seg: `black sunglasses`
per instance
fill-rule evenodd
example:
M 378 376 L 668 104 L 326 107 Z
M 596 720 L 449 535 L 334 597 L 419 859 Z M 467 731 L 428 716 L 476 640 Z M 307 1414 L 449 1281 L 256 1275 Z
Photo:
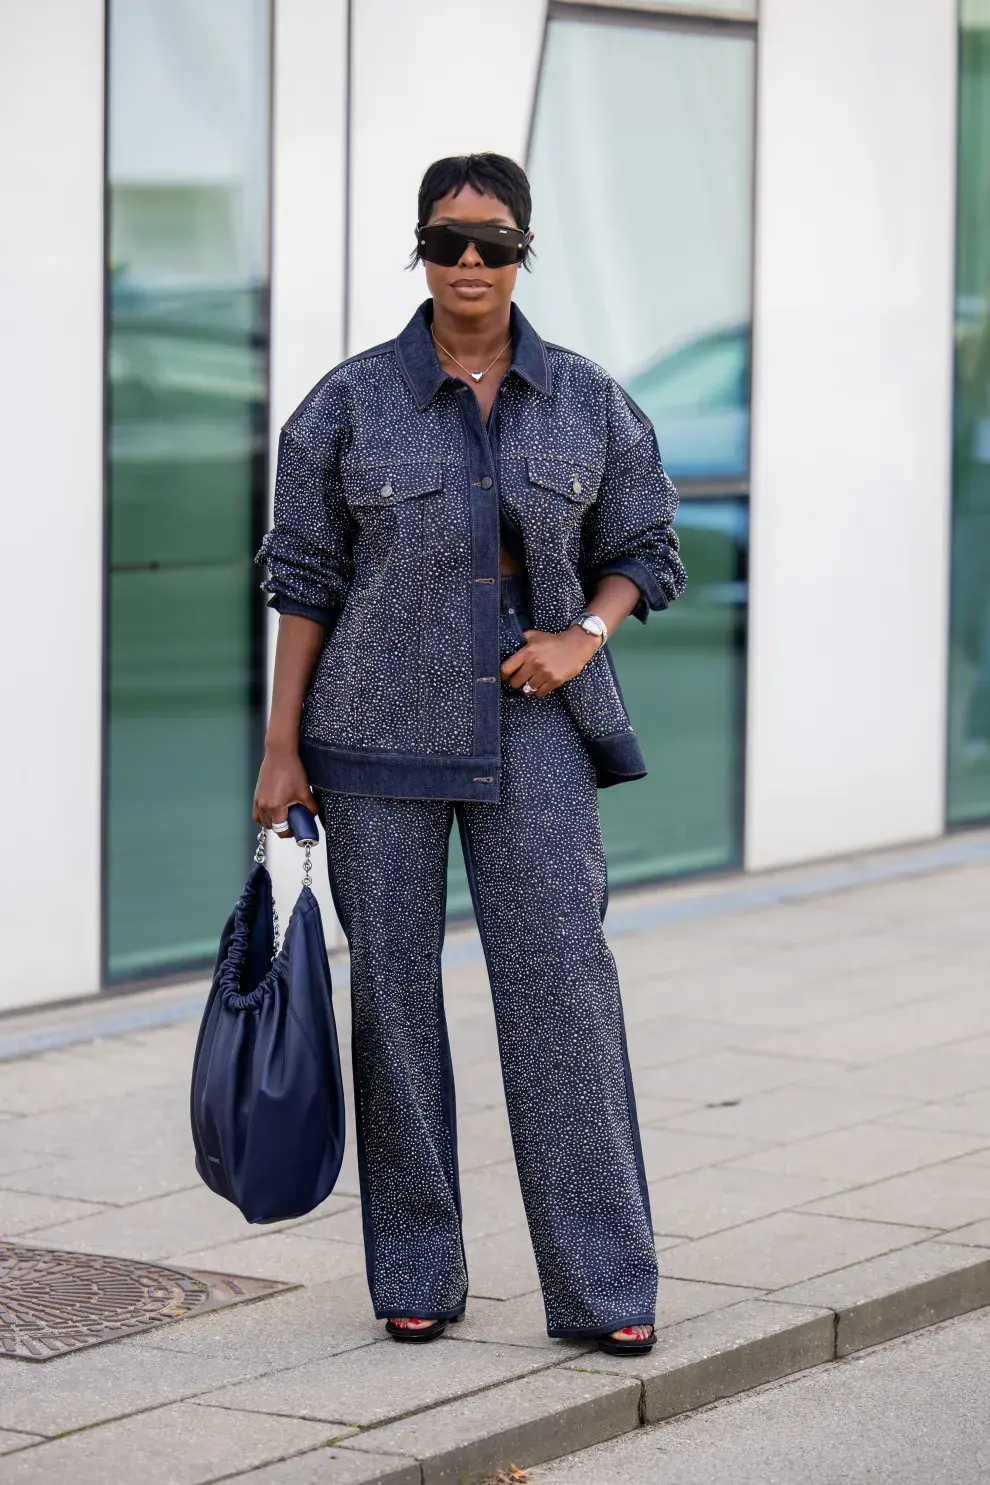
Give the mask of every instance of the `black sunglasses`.
M 521 229 L 494 224 L 451 223 L 432 226 L 417 226 L 416 231 L 418 257 L 441 266 L 452 267 L 458 264 L 469 242 L 473 243 L 485 266 L 489 268 L 499 268 L 523 262 L 532 234 Z

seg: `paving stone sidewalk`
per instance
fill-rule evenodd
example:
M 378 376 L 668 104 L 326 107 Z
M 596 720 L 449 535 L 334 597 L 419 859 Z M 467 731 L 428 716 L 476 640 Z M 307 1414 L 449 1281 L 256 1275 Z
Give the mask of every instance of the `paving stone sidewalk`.
M 201 985 L 0 1020 L 0 1240 L 293 1282 L 290 1291 L 38 1365 L 0 1357 L 0 1483 L 194 1485 L 235 1478 L 256 1485 L 412 1485 L 482 1479 L 511 1463 L 524 1467 L 990 1301 L 990 833 L 769 878 L 723 880 L 616 899 L 609 919 L 623 986 L 662 1275 L 658 1348 L 635 1366 L 547 1336 L 505 1119 L 487 984 L 473 937 L 452 935 L 445 988 L 455 1065 L 471 1296 L 466 1321 L 426 1349 L 395 1346 L 372 1317 L 366 1290 L 353 1148 L 335 1194 L 308 1219 L 257 1230 L 197 1182 L 188 1139 L 187 1088 Z M 346 996 L 338 995 L 342 1037 L 347 1035 Z

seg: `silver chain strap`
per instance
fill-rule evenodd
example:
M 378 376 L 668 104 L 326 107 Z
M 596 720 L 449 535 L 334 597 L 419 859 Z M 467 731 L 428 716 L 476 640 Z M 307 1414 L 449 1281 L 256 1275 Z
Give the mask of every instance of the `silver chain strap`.
M 306 888 L 312 888 L 312 845 L 309 841 L 304 846 L 304 859 L 302 885 Z M 258 833 L 256 849 L 253 860 L 257 863 L 264 865 L 266 861 L 267 847 L 267 831 L 263 829 Z M 272 963 L 276 959 L 280 950 L 281 936 L 280 924 L 277 909 L 273 900 L 274 949 L 272 957 Z

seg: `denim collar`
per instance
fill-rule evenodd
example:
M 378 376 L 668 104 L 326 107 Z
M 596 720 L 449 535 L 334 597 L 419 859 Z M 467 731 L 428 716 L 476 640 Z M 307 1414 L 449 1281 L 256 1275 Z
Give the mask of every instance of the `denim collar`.
M 421 412 L 426 408 L 443 383 L 449 379 L 439 363 L 432 337 L 433 298 L 423 301 L 396 341 L 399 364 Z M 510 328 L 513 339 L 514 351 L 510 368 L 541 393 L 549 394 L 551 387 L 551 373 L 543 341 L 516 305 L 512 304 L 510 312 Z

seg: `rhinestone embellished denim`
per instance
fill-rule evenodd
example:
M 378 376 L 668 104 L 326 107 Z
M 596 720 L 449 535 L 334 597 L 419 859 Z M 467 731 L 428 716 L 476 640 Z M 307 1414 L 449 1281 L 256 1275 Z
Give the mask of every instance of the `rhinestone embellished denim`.
M 666 608 L 684 589 L 685 577 L 672 524 L 678 497 L 662 465 L 651 423 L 611 377 L 588 359 L 541 340 L 515 305 L 512 310 L 513 361 L 499 388 L 487 427 L 472 389 L 442 371 L 431 338 L 432 301 L 425 302 L 397 338 L 341 363 L 315 388 L 286 422 L 279 441 L 274 523 L 256 559 L 269 569 L 264 585 L 276 610 L 317 619 L 330 631 L 304 706 L 299 747 L 313 786 L 344 794 L 491 802 L 500 799 L 499 564 L 500 528 L 525 557 L 535 627 L 550 633 L 567 629 L 606 573 L 624 574 L 640 588 L 637 617 Z M 587 748 L 599 787 L 642 776 L 646 770 L 606 646 L 558 695 Z
M 376 1316 L 452 1316 L 464 1310 L 469 1278 L 462 1241 L 454 1091 L 441 984 L 448 843 L 454 819 L 458 825 L 490 978 L 513 1145 L 551 1336 L 582 1336 L 654 1321 L 657 1266 L 616 968 L 601 927 L 608 892 L 592 761 L 560 693 L 533 700 L 501 683 L 501 772 L 498 804 L 364 796 L 317 790 L 335 903 L 350 944 L 357 1138 L 368 1277 Z M 529 621 L 524 584 L 503 580 L 500 658 L 515 650 Z

